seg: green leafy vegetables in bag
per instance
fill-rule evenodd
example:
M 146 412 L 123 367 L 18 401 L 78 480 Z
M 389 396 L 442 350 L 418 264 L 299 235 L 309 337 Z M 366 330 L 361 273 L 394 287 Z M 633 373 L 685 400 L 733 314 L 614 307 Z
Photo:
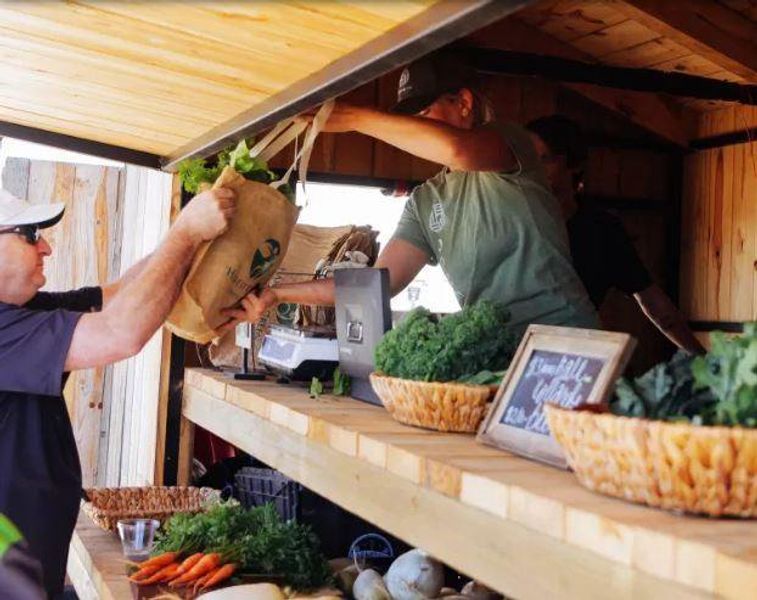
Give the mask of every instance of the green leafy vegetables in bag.
M 671 421 L 679 420 L 688 421 L 694 424 L 757 427 L 757 323 L 747 323 L 744 328 L 744 335 L 730 338 L 717 331 L 711 335 L 712 349 L 705 356 L 695 357 L 680 350 L 669 362 L 659 364 L 643 375 L 631 381 L 622 377 L 616 384 L 615 396 L 610 403 L 611 412 L 619 415 Z
M 259 158 L 250 156 L 247 141 L 243 139 L 234 147 L 228 148 L 218 154 L 217 159 L 214 165 L 209 165 L 205 159 L 199 158 L 184 159 L 178 166 L 178 173 L 183 186 L 188 193 L 197 194 L 202 184 L 212 185 L 225 167 L 230 165 L 240 174 L 249 180 L 267 184 L 276 180 L 276 175 L 268 169 L 267 163 Z M 278 188 L 287 198 L 290 202 L 294 203 L 294 191 L 288 183 Z
M 456 381 L 486 385 L 499 383 L 503 370 L 509 366 L 517 344 L 515 337 L 509 331 L 509 313 L 501 304 L 484 300 L 466 307 L 462 311 L 438 319 L 425 308 L 416 308 L 394 329 L 387 332 L 375 351 L 375 362 L 377 371 L 390 376 L 412 380 L 444 382 Z

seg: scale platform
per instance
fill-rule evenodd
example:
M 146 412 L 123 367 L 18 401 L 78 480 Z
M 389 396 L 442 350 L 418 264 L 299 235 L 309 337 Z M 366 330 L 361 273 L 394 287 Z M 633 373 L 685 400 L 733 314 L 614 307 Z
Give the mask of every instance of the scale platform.
M 258 357 L 259 361 L 274 373 L 294 381 L 309 381 L 314 377 L 324 380 L 330 380 L 339 362 L 339 350 L 334 328 L 311 328 L 301 329 L 277 325 L 272 325 L 268 334 L 265 335 Z

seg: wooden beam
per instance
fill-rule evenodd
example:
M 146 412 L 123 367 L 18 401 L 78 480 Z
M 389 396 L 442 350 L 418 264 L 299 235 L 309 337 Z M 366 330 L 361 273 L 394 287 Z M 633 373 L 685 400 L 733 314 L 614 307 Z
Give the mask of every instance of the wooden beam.
M 757 85 L 739 83 L 677 72 L 665 72 L 649 68 L 638 68 L 602 64 L 540 54 L 476 47 L 460 50 L 459 54 L 478 71 L 494 74 L 536 76 L 562 83 L 586 83 L 619 89 L 659 93 L 700 99 L 730 101 L 751 105 L 757 104 Z
M 588 99 L 622 116 L 639 126 L 681 147 L 688 147 L 688 139 L 681 115 L 661 97 L 655 94 L 623 91 L 587 84 L 572 83 L 563 86 L 579 93 Z M 508 18 L 481 30 L 466 38 L 467 42 L 486 48 L 523 51 L 589 62 L 596 62 L 593 57 L 540 31 L 513 18 Z
M 673 1 L 647 0 L 625 0 L 612 6 L 634 20 L 665 36 L 727 70 L 752 82 L 757 82 L 757 25 L 740 14 L 712 0 L 677 0 Z

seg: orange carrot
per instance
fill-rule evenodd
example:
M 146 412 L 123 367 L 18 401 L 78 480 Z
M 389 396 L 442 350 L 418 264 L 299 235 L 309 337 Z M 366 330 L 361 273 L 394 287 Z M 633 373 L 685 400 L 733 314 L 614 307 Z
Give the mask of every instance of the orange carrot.
M 217 567 L 221 565 L 221 555 L 217 553 L 208 553 L 188 571 L 185 575 L 191 575 L 190 579 L 194 579 L 209 572 Z
M 179 552 L 167 552 L 151 558 L 139 564 L 140 569 L 150 566 L 156 565 L 162 567 L 166 566 L 176 561 L 179 556 Z
M 135 582 L 150 576 L 154 574 L 158 571 L 163 568 L 159 565 L 148 566 L 139 569 L 132 574 L 129 578 L 130 580 Z
M 139 580 L 138 585 L 150 585 L 170 580 L 175 574 L 180 565 L 177 563 L 171 563 L 160 570 L 153 575 L 145 579 Z
M 223 567 L 219 567 L 202 576 L 194 583 L 193 591 L 193 595 L 196 595 L 199 590 L 200 590 L 202 585 L 212 577 L 216 572 Z
M 209 579 L 203 583 L 200 589 L 206 589 L 219 584 L 232 576 L 238 566 L 233 563 L 227 563 L 216 570 L 210 579 Z
M 198 578 L 206 574 L 220 565 L 221 559 L 220 554 L 212 553 L 206 555 L 201 559 L 189 570 L 173 581 L 171 582 L 171 586 L 174 587 L 192 582 Z
M 201 551 L 190 556 L 183 561 L 180 566 L 176 573 L 177 576 L 183 574 L 187 572 L 196 564 L 201 560 L 204 555 Z

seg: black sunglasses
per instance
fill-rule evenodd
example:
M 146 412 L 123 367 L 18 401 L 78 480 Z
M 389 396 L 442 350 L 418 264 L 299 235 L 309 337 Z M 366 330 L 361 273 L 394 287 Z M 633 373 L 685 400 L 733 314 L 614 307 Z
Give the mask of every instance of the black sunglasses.
M 37 225 L 21 225 L 10 229 L 0 230 L 0 234 L 16 234 L 21 235 L 25 238 L 26 242 L 32 245 L 36 245 L 39 241 L 41 236 L 40 229 Z

